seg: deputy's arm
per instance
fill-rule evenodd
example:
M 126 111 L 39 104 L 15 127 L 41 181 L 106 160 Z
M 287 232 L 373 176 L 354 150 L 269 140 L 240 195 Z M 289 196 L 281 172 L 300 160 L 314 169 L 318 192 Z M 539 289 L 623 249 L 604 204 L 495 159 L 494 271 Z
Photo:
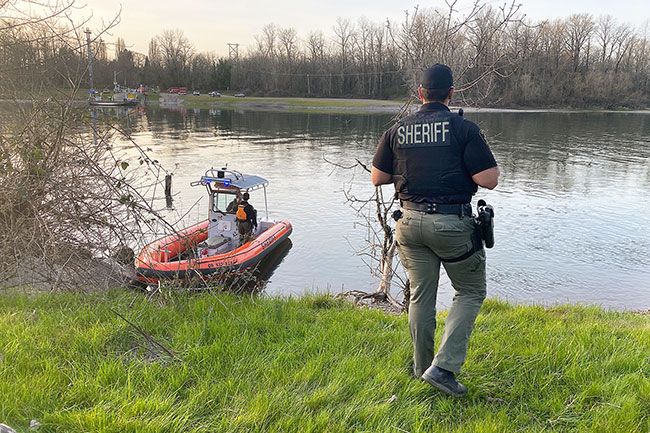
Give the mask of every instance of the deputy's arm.
M 489 168 L 473 175 L 472 178 L 475 183 L 480 186 L 491 190 L 495 188 L 498 184 L 498 180 L 500 173 L 499 167 L 495 167 Z
M 378 169 L 373 165 L 371 168 L 371 181 L 375 186 L 379 186 L 385 184 L 389 184 L 393 182 L 391 174 L 385 172 Z
M 392 183 L 392 178 L 393 154 L 390 144 L 391 138 L 391 129 L 385 131 L 380 139 L 374 156 L 372 161 L 371 172 L 371 182 L 376 186 Z
M 465 165 L 473 181 L 480 186 L 491 190 L 497 186 L 500 172 L 493 154 L 478 126 L 470 121 L 466 121 L 462 124 L 467 130 L 467 142 L 464 153 L 464 159 Z

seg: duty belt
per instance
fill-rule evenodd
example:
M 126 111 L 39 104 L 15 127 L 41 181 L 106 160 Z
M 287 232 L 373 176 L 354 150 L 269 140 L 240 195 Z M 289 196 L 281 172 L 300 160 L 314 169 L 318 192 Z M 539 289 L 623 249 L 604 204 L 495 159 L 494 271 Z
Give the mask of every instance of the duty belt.
M 472 212 L 471 203 L 459 204 L 424 203 L 418 203 L 407 201 L 401 201 L 401 206 L 405 209 L 418 211 L 430 214 L 447 214 L 463 216 L 471 216 Z

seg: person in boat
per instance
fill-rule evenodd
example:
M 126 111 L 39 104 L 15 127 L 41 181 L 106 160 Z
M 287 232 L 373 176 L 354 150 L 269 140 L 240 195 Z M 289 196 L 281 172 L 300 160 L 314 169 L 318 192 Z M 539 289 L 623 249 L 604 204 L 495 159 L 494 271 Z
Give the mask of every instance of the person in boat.
M 401 213 L 396 214 L 396 238 L 400 257 L 410 281 L 409 325 L 413 346 L 413 374 L 446 394 L 461 396 L 467 393 L 467 388 L 455 379 L 466 357 L 469 339 L 477 316 L 486 295 L 486 258 L 481 238 L 477 239 L 476 223 L 472 215 L 471 199 L 479 186 L 492 189 L 498 184 L 499 171 L 496 161 L 478 126 L 462 117 L 461 113 L 452 113 L 448 107 L 454 92 L 452 71 L 447 65 L 436 64 L 424 71 L 418 93 L 422 105 L 419 111 L 402 119 L 385 132 L 379 143 L 372 163 L 371 180 L 375 186 L 394 183 L 401 205 Z M 440 346 L 434 358 L 434 339 L 436 324 L 436 300 L 441 264 L 445 268 L 456 294 L 448 313 Z
M 240 202 L 240 196 L 235 196 L 235 198 L 227 205 L 226 212 L 229 213 L 236 213 L 238 206 Z
M 236 215 L 237 223 L 242 245 L 250 239 L 254 228 L 257 229 L 257 213 L 253 206 L 248 201 L 250 198 L 249 192 L 245 192 L 242 196 L 237 208 Z

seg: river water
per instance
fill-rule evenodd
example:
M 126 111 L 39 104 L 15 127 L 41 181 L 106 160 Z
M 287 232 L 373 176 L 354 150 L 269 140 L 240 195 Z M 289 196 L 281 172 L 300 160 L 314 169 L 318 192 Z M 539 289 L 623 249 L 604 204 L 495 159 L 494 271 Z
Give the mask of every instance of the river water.
M 554 112 L 481 112 L 465 114 L 484 129 L 503 173 L 499 186 L 495 191 L 480 190 L 476 197 L 492 203 L 496 212 L 496 246 L 488 252 L 488 296 L 516 302 L 541 304 L 572 303 L 596 304 L 615 309 L 650 309 L 650 113 Z M 152 155 L 174 172 L 174 216 L 186 214 L 185 221 L 194 222 L 207 216 L 207 197 L 201 188 L 191 188 L 188 183 L 199 178 L 207 168 L 225 165 L 235 170 L 262 175 L 270 180 L 268 199 L 271 219 L 289 219 L 294 225 L 291 248 L 270 278 L 266 293 L 283 295 L 350 290 L 374 290 L 378 282 L 365 263 L 368 231 L 363 224 L 369 211 L 356 211 L 346 200 L 346 192 L 360 198 L 370 198 L 373 190 L 367 174 L 361 168 L 345 169 L 332 164 L 353 165 L 356 159 L 369 164 L 381 133 L 390 125 L 390 115 L 343 115 L 221 110 L 167 110 L 155 108 L 129 114 L 128 128 L 138 144 L 151 149 Z M 441 307 L 448 306 L 453 295 L 449 280 L 443 274 L 439 296 Z M 253 193 L 251 201 L 263 216 L 263 194 Z M 386 197 L 393 193 L 393 186 L 385 186 Z

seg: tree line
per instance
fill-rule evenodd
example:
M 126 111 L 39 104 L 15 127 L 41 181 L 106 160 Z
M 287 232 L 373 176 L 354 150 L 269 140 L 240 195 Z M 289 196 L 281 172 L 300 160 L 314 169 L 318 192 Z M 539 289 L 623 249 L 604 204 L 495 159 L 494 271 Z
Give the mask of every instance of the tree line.
M 267 24 L 255 37 L 253 46 L 226 59 L 211 52 L 199 52 L 181 30 L 166 30 L 150 40 L 147 55 L 130 51 L 121 37 L 112 45 L 97 37 L 92 42 L 97 87 L 109 87 L 114 80 L 133 86 L 141 83 L 163 89 L 174 85 L 202 91 L 227 90 L 254 95 L 373 98 L 398 98 L 414 92 L 419 70 L 436 62 L 449 64 L 455 72 L 457 95 L 461 103 L 500 106 L 559 106 L 646 107 L 650 99 L 650 50 L 646 28 L 640 29 L 618 21 L 611 15 L 574 14 L 564 18 L 534 22 L 526 18 L 515 3 L 495 7 L 478 0 L 469 11 L 458 12 L 456 2 L 450 2 L 446 9 L 412 9 L 397 21 L 375 22 L 362 18 L 355 21 L 339 18 L 328 35 L 319 30 L 300 36 L 293 28 Z M 4 28 L 0 35 L 0 63 L 4 69 L 19 71 L 22 86 L 39 86 L 45 81 L 53 85 L 66 85 L 71 64 L 84 65 L 85 59 L 84 46 L 71 46 L 63 41 Z M 57 74 L 48 73 L 52 66 Z

